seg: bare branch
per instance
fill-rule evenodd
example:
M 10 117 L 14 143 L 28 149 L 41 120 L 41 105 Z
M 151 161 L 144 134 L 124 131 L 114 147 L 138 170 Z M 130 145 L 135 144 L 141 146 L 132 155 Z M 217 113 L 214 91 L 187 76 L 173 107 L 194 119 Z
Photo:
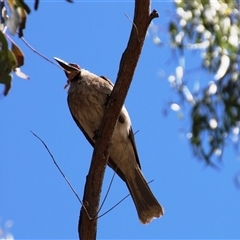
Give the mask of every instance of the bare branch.
M 140 55 L 147 31 L 149 25 L 152 19 L 159 16 L 155 10 L 150 14 L 149 12 L 150 0 L 135 0 L 135 10 L 133 24 L 128 45 L 121 58 L 116 84 L 110 96 L 98 133 L 98 138 L 96 141 L 91 164 L 85 187 L 83 202 L 88 204 L 87 209 L 91 216 L 97 216 L 99 206 L 101 189 L 105 170 L 110 152 L 108 151 L 111 141 L 112 134 L 131 83 L 136 66 Z M 97 219 L 93 220 L 89 220 L 88 216 L 81 209 L 78 228 L 80 239 L 86 239 L 91 240 L 96 239 L 97 225 Z

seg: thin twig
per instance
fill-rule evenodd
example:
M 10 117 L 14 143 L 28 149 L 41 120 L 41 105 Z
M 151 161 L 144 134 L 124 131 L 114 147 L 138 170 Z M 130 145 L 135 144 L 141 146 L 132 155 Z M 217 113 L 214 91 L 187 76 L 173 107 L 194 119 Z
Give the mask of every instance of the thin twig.
M 131 195 L 129 194 L 127 195 L 123 198 L 117 203 L 105 212 L 97 217 L 91 218 L 87 210 L 82 201 L 73 187 L 70 182 L 65 175 L 57 163 L 54 157 L 46 144 L 38 135 L 31 131 L 30 132 L 38 139 L 39 139 L 46 149 L 53 161 L 55 165 L 73 192 L 83 207 L 86 212 L 87 215 L 90 220 L 94 220 L 99 218 L 105 215 L 116 207 L 128 197 Z M 107 192 L 101 205 L 98 211 L 98 213 L 99 213 L 108 195 L 113 182 L 114 178 L 116 174 L 116 170 L 115 170 L 108 188 Z M 151 180 L 148 184 L 152 182 L 154 180 Z M 127 143 L 125 148 L 126 148 L 128 143 Z M 134 134 L 135 135 L 139 130 Z
M 116 204 L 108 210 L 102 214 L 100 215 L 96 218 L 94 219 L 96 219 L 100 218 L 105 215 L 116 207 L 128 197 L 131 195 L 129 194 L 122 199 Z
M 95 219 L 101 218 L 101 217 L 105 215 L 112 210 L 122 202 L 128 197 L 131 195 L 129 194 L 127 195 L 112 207 L 108 210 L 96 218 Z M 155 180 L 152 180 L 147 183 L 149 184 Z
M 44 59 L 56 66 L 58 67 L 62 70 L 64 70 L 64 68 L 63 68 L 58 64 L 48 58 L 39 52 L 34 48 L 30 45 L 24 37 L 21 37 L 22 41 L 34 52 Z M 6 32 L 7 28 L 7 27 L 6 25 L 3 31 L 3 33 L 5 33 L 5 36 L 13 43 L 15 42 L 4 32 Z
M 7 30 L 7 26 L 5 26 L 2 32 L 4 34 L 5 34 Z
M 106 193 L 102 203 L 100 206 L 100 207 L 97 212 L 97 216 L 98 214 L 101 210 L 106 200 L 111 188 L 114 178 L 115 177 L 117 168 L 114 170 L 114 172 L 109 185 Z
M 138 30 L 136 25 L 130 18 L 126 13 L 124 13 L 125 15 L 128 19 L 133 25 L 136 31 L 138 37 Z M 139 41 L 140 41 L 140 40 L 139 39 Z
M 118 168 L 118 165 L 115 170 L 114 168 L 114 172 L 111 180 L 107 191 L 102 203 L 99 209 L 98 210 L 97 214 L 99 213 L 105 202 L 110 191 L 110 189 L 112 185 L 114 178 L 116 174 L 116 172 Z M 129 144 L 129 140 L 126 144 L 121 156 L 119 162 L 119 164 L 121 160 L 126 149 L 128 144 Z M 125 199 L 124 197 L 123 201 Z
M 116 174 L 116 172 L 118 168 L 118 165 L 115 170 L 114 168 L 114 172 L 109 185 L 108 189 L 101 205 L 99 209 L 98 210 L 97 215 L 100 212 L 106 200 L 111 188 L 114 178 Z M 104 215 L 116 206 L 122 202 L 125 198 L 129 196 L 129 195 L 125 197 L 121 200 L 121 201 L 108 210 L 108 211 L 101 215 L 99 216 L 103 216 Z M 129 141 L 128 141 L 124 149 L 124 151 L 123 151 L 119 161 L 120 162 L 126 149 L 128 144 L 129 144 Z
M 21 37 L 22 40 L 30 49 L 41 57 L 43 58 L 54 65 L 62 69 L 63 69 L 60 65 L 54 62 L 39 52 L 35 49 L 26 41 L 24 37 Z
M 81 199 L 79 197 L 76 191 L 75 191 L 73 187 L 61 169 L 57 163 L 54 157 L 49 149 L 45 143 L 39 136 L 34 133 L 35 132 L 30 131 L 36 138 L 40 140 L 48 152 L 52 159 L 55 165 L 63 177 L 64 179 L 67 183 L 77 198 L 79 202 L 80 202 L 86 212 L 87 215 L 90 220 L 92 219 L 89 214 Z
M 54 62 L 39 52 L 34 48 L 26 41 L 24 37 L 21 37 L 22 40 L 30 49 L 41 57 L 43 58 L 54 65 L 62 69 L 63 70 L 64 70 L 60 65 Z M 8 26 L 7 28 L 7 24 L 2 31 L 8 39 L 12 42 L 14 42 L 6 33 Z M 19 34 L 17 30 L 16 32 L 18 34 Z M 36 3 L 38 2 L 37 0 Z

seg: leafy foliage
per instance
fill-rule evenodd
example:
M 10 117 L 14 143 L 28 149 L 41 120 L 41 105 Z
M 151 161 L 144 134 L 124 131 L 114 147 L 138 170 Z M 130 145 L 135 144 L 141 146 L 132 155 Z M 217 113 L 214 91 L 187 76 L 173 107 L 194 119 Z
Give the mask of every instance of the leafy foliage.
M 18 28 L 18 33 L 19 37 L 22 37 L 23 35 L 23 29 L 25 29 L 26 24 L 27 14 L 30 14 L 31 11 L 27 4 L 22 0 L 7 0 L 9 8 L 11 12 L 11 14 L 7 19 L 7 25 L 11 33 L 11 34 L 15 34 Z
M 20 71 L 19 67 L 23 65 L 24 61 L 24 57 L 22 52 L 18 46 L 13 42 L 12 41 L 12 46 L 11 51 L 8 47 L 8 43 L 3 33 L 0 30 L 0 42 L 1 46 L 0 53 L 0 83 L 1 83 L 5 85 L 5 89 L 3 93 L 6 97 L 11 87 L 11 82 L 12 78 L 11 71 L 15 71 L 17 75 L 25 79 L 28 79 L 28 76 L 23 73 L 20 74 L 21 71 Z
M 239 64 L 239 58 L 240 50 L 239 46 L 240 36 L 240 25 L 239 2 L 236 0 L 220 0 L 216 1 L 206 0 L 202 1 L 198 0 L 190 1 L 179 0 L 175 1 L 176 9 L 176 16 L 169 25 L 169 31 L 171 38 L 172 47 L 177 50 L 183 55 L 185 49 L 201 50 L 202 58 L 202 67 L 213 74 L 213 81 L 209 81 L 208 85 L 196 94 L 190 92 L 184 81 L 177 81 L 174 77 L 172 85 L 182 97 L 183 95 L 186 102 L 192 105 L 191 118 L 192 124 L 190 138 L 193 149 L 195 154 L 202 159 L 205 159 L 208 164 L 212 164 L 212 158 L 214 154 L 221 156 L 228 136 L 237 144 L 239 135 L 240 119 L 240 87 Z M 176 78 L 184 79 L 184 65 L 179 65 Z
M 27 16 L 31 11 L 29 7 L 24 0 L 0 0 L 1 21 L 0 24 L 0 83 L 4 84 L 5 88 L 3 93 L 6 97 L 11 87 L 12 76 L 11 74 L 12 70 L 18 77 L 25 79 L 29 79 L 29 77 L 21 71 L 19 67 L 24 64 L 24 55 L 20 48 L 17 46 L 6 32 L 8 28 L 10 32 L 13 36 L 16 32 L 21 39 L 23 36 L 23 30 L 25 29 Z M 35 0 L 34 5 L 34 9 L 37 10 L 39 5 L 39 0 Z M 8 46 L 11 41 L 11 50 Z M 68 0 L 67 0 L 69 2 L 73 2 Z M 8 7 L 6 7 L 6 2 Z
M 4 84 L 5 88 L 3 93 L 5 97 L 8 93 L 11 87 L 12 76 L 11 73 L 13 70 L 20 78 L 28 79 L 29 77 L 23 73 L 21 71 L 19 67 L 24 64 L 24 56 L 21 50 L 5 32 L 8 26 L 11 34 L 15 34 L 18 28 L 19 30 L 19 36 L 22 37 L 22 31 L 25 27 L 26 17 L 26 13 L 30 13 L 29 7 L 25 4 L 23 0 L 8 0 L 9 9 L 11 10 L 11 15 L 12 16 L 8 17 L 6 8 L 2 0 L 0 5 L 1 11 L 1 20 L 0 43 L 0 83 Z M 12 46 L 10 50 L 9 46 L 8 39 L 11 43 Z

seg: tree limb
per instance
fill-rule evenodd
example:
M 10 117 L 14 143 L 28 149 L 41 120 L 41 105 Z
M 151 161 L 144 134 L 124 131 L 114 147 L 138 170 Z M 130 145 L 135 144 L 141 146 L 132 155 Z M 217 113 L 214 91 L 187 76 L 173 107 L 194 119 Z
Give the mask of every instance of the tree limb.
M 81 208 L 78 228 L 79 234 L 79 238 L 84 240 L 86 239 L 91 240 L 96 239 L 97 225 L 97 219 L 93 219 L 96 217 L 98 210 L 103 179 L 109 155 L 109 151 L 108 150 L 110 145 L 113 132 L 122 107 L 124 103 L 127 93 L 131 83 L 136 66 L 141 53 L 142 47 L 144 42 L 148 27 L 152 19 L 158 17 L 158 12 L 154 9 L 152 13 L 149 12 L 150 0 L 135 0 L 135 8 L 133 24 L 129 40 L 127 47 L 122 56 L 115 86 L 110 96 L 98 133 L 98 139 L 96 140 L 90 168 L 87 178 L 84 193 L 83 202 L 92 219 L 89 219 L 85 211 Z

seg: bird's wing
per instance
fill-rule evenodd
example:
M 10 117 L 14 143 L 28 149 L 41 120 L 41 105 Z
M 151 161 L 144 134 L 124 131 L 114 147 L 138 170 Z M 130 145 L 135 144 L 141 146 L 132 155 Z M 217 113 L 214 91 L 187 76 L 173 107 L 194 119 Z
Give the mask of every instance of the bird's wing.
M 94 149 L 94 142 L 89 136 L 84 129 L 78 120 L 75 118 L 73 113 L 72 113 L 70 108 L 69 107 L 70 112 L 72 116 L 72 117 L 77 125 L 84 135 L 85 137 L 92 146 Z M 124 174 L 122 172 L 111 158 L 109 157 L 108 161 L 108 165 L 113 169 L 122 180 L 126 182 Z
M 107 77 L 103 76 L 100 76 L 101 78 L 105 80 L 113 87 L 114 85 L 111 81 L 111 79 L 110 81 Z
M 86 132 L 80 123 L 74 116 L 74 115 L 71 111 L 71 110 L 69 107 L 70 112 L 72 116 L 72 117 L 77 125 L 84 135 L 88 141 L 92 146 L 93 148 L 94 146 L 94 142 L 93 141 Z
M 129 138 L 134 150 L 135 155 L 136 159 L 137 162 L 141 170 L 141 167 L 137 151 L 136 146 L 134 135 L 131 127 L 129 133 Z M 108 78 L 104 76 L 100 76 L 101 78 L 105 80 L 112 86 L 114 86 L 114 85 Z M 120 114 L 118 122 L 119 120 L 121 123 L 121 116 Z
M 141 169 L 141 166 L 137 151 L 135 140 L 134 135 L 132 130 L 132 126 L 129 131 L 129 137 L 131 144 L 132 144 L 136 159 L 136 160 L 138 164 L 140 169 Z

